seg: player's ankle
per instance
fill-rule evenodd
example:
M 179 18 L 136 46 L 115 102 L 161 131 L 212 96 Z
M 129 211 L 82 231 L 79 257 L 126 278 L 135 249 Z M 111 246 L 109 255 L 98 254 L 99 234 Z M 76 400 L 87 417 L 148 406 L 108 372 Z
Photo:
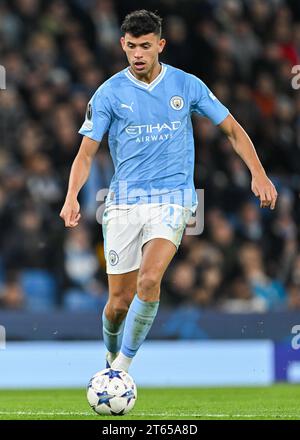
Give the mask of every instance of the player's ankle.
M 114 369 L 120 369 L 126 372 L 128 372 L 130 366 L 133 359 L 125 355 L 124 355 L 121 351 L 113 362 L 112 361 L 111 368 Z
M 119 353 L 120 352 L 114 353 L 108 351 L 106 355 L 106 360 L 110 366 L 111 366 L 113 362 L 117 357 Z

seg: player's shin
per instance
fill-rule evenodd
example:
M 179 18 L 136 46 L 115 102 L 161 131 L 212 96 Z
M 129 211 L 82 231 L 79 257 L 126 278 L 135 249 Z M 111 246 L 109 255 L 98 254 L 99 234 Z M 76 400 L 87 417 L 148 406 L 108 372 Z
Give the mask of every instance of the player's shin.
M 152 302 L 142 301 L 136 294 L 131 304 L 126 318 L 123 338 L 120 353 L 112 364 L 112 369 L 120 369 L 127 372 L 134 356 L 146 338 L 156 316 L 159 305 L 159 301 Z
M 102 314 L 103 332 L 103 340 L 108 352 L 106 357 L 107 363 L 107 367 L 111 366 L 112 362 L 114 361 L 117 356 L 121 346 L 124 328 L 125 322 L 125 318 L 122 322 L 115 323 L 107 319 L 105 312 L 105 307 Z

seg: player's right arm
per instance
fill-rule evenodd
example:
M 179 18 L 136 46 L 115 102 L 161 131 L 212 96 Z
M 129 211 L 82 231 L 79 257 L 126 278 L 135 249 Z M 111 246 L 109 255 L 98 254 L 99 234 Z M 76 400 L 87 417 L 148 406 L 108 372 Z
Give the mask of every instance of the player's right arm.
M 87 180 L 90 172 L 92 161 L 99 147 L 99 142 L 92 139 L 84 135 L 81 145 L 72 165 L 69 180 L 68 190 L 64 204 L 60 213 L 60 217 L 64 220 L 66 227 L 73 227 L 77 226 L 80 218 L 80 206 L 78 200 L 78 195 L 80 190 Z
M 84 122 L 79 132 L 83 137 L 81 145 L 72 165 L 69 181 L 68 189 L 64 205 L 60 213 L 60 217 L 64 220 L 66 227 L 73 227 L 77 226 L 80 218 L 80 206 L 77 199 L 80 190 L 87 180 L 89 175 L 92 162 L 103 136 L 109 129 L 111 121 L 112 112 L 108 97 L 108 89 L 102 86 L 95 92 L 88 104 Z

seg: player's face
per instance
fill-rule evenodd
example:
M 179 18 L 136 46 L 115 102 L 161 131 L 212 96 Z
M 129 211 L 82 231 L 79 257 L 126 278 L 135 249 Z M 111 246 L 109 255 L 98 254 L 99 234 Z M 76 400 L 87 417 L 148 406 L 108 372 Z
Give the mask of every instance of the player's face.
M 158 65 L 158 60 L 159 54 L 163 51 L 166 41 L 153 33 L 152 33 L 138 37 L 135 37 L 128 33 L 126 33 L 124 37 L 121 38 L 121 44 L 123 49 L 126 54 L 128 61 L 133 72 L 137 76 L 143 77 L 150 74 L 157 63 Z

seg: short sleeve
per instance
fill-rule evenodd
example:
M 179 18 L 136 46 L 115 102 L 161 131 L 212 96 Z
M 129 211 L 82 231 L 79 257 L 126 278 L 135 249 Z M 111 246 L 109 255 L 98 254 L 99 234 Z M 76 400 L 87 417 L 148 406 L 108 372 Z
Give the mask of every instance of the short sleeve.
M 99 142 L 101 141 L 104 135 L 108 130 L 111 123 L 112 114 L 108 98 L 101 88 L 96 91 L 96 92 L 88 103 L 84 122 L 79 131 L 79 133 L 92 139 Z
M 191 112 L 196 112 L 203 116 L 208 118 L 216 125 L 220 124 L 229 114 L 229 110 L 221 103 L 206 85 L 203 81 L 193 75 L 190 75 L 190 79 L 191 83 L 190 85 L 191 101 Z

